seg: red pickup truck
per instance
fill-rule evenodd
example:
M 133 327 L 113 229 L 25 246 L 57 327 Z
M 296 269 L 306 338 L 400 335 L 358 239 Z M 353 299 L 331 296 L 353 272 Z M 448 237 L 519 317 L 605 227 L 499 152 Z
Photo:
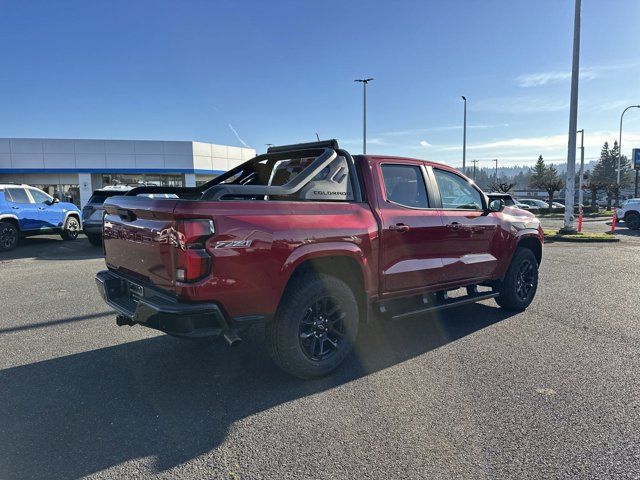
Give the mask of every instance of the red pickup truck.
M 490 200 L 474 183 L 449 166 L 415 159 L 373 155 L 352 156 L 333 140 L 273 148 L 201 186 L 192 188 L 142 186 L 106 202 L 103 230 L 106 270 L 97 273 L 96 280 L 104 300 L 117 311 L 117 325 L 143 325 L 180 337 L 223 336 L 231 346 L 239 341 L 244 328 L 259 321 L 265 324 L 267 346 L 277 364 L 289 373 L 303 378 L 325 375 L 341 364 L 355 342 L 359 324 L 379 315 L 395 319 L 492 298 L 504 309 L 523 310 L 532 302 L 536 291 L 544 237 L 538 220 L 527 212 L 505 207 L 501 199 Z M 149 198 L 152 193 L 168 193 L 177 198 Z M 462 288 L 461 294 L 449 296 L 449 292 Z

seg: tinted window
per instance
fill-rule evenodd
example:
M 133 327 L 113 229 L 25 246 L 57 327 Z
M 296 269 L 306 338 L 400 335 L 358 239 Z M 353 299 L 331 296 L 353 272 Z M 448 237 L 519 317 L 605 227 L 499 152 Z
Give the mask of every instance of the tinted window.
M 31 202 L 24 188 L 6 188 L 6 194 L 8 192 L 9 200 L 15 203 L 31 203 Z
M 440 193 L 443 209 L 483 209 L 482 197 L 479 191 L 472 187 L 470 183 L 465 179 L 453 173 L 438 169 L 434 169 L 434 174 Z
M 97 204 L 103 204 L 106 199 L 112 196 L 121 195 L 125 195 L 123 194 L 127 192 L 119 191 L 109 192 L 99 191 L 95 191 L 90 198 L 88 203 Z
M 52 197 L 51 197 L 43 192 L 40 191 L 35 189 L 30 189 L 31 194 L 34 199 L 35 203 L 44 203 L 48 202 L 52 200 Z
M 428 199 L 423 175 L 420 167 L 415 165 L 403 165 L 387 164 L 381 166 L 382 174 L 385 186 L 386 196 L 388 200 L 394 203 L 413 208 L 428 208 Z

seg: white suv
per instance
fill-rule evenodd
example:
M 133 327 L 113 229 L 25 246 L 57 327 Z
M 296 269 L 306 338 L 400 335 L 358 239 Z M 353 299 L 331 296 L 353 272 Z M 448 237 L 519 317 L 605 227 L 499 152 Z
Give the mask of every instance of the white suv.
M 617 209 L 616 214 L 618 220 L 623 220 L 628 228 L 635 230 L 640 229 L 640 198 L 636 198 L 632 199 L 629 199 L 623 202 L 620 208 Z

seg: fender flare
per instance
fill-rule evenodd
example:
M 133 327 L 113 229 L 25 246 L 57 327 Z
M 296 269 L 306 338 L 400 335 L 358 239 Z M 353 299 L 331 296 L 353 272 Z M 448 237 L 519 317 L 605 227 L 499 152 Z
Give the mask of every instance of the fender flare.
M 62 227 L 63 229 L 65 225 L 69 216 L 76 216 L 80 226 L 80 230 L 83 230 L 82 217 L 81 213 L 74 210 L 70 211 L 66 212 L 63 222 Z
M 4 220 L 5 219 L 11 219 L 16 221 L 18 228 L 18 230 L 20 230 L 20 226 L 19 219 L 15 214 L 0 214 L 0 221 Z
M 309 244 L 303 245 L 293 250 L 285 261 L 280 271 L 281 283 L 284 289 L 293 274 L 300 265 L 306 261 L 316 259 L 321 259 L 329 257 L 347 257 L 356 261 L 361 271 L 365 293 L 370 294 L 372 285 L 371 270 L 367 259 L 360 247 L 353 243 L 336 241 L 338 242 L 328 242 Z

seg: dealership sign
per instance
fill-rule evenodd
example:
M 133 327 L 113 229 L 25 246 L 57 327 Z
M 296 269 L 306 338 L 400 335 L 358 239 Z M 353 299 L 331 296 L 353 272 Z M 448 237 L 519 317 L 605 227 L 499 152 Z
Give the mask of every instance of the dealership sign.
M 634 169 L 639 170 L 640 170 L 640 148 L 637 148 L 632 150 L 632 156 Z

